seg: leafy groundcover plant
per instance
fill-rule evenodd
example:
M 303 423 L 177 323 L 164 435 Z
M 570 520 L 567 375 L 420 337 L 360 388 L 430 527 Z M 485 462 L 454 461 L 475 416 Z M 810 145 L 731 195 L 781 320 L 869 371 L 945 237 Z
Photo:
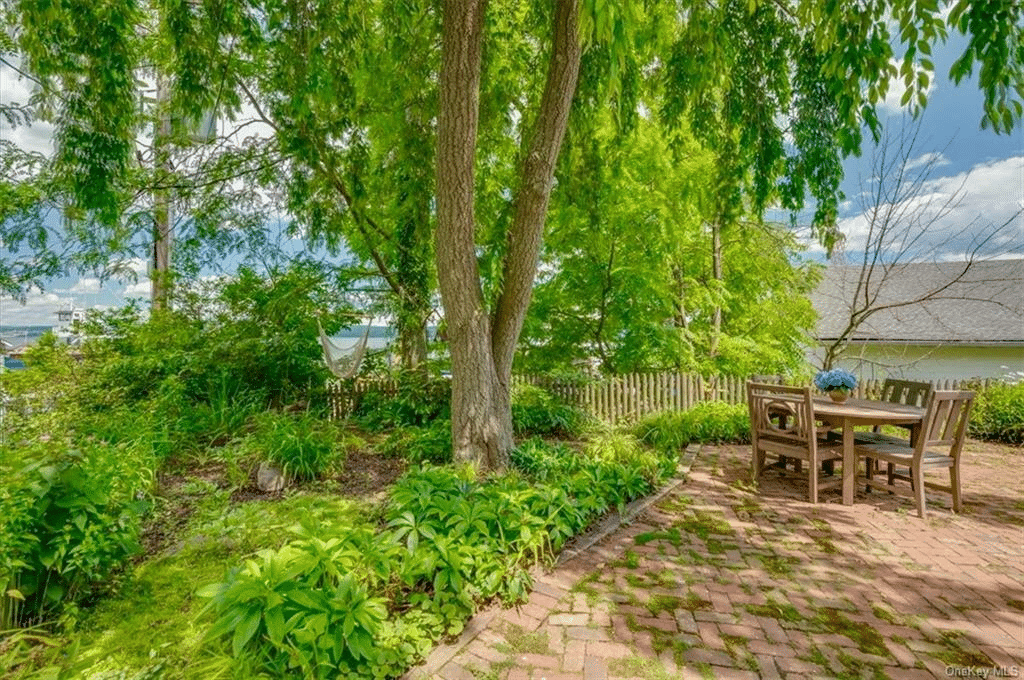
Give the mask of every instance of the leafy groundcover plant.
M 673 450 L 683 448 L 692 442 L 719 443 L 749 441 L 749 415 L 745 404 L 730 404 L 723 402 L 703 402 L 686 411 L 672 411 L 651 415 L 640 421 L 634 429 L 635 435 L 642 441 L 660 450 Z
M 496 598 L 510 604 L 526 599 L 530 585 L 529 568 L 551 559 L 566 541 L 607 510 L 653 490 L 675 469 L 676 457 L 644 448 L 630 435 L 598 436 L 577 449 L 532 439 L 514 452 L 514 472 L 479 481 L 471 468 L 421 467 L 407 474 L 393 487 L 381 530 L 369 524 L 334 531 L 325 527 L 308 528 L 278 550 L 263 551 L 222 580 L 199 591 L 216 617 L 207 635 L 210 645 L 229 642 L 237 663 L 280 677 L 298 673 L 310 678 L 395 678 L 424 656 L 434 643 L 446 635 L 457 635 L 478 606 Z

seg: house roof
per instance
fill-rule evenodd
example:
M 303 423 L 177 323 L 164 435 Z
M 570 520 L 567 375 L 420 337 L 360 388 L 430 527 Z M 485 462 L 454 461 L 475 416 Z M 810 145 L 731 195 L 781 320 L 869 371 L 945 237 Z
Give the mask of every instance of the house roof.
M 875 298 L 871 306 L 879 310 L 866 318 L 850 336 L 852 342 L 883 342 L 981 344 L 1024 344 L 1024 259 L 975 262 L 967 269 L 964 262 L 914 263 L 875 266 L 866 284 L 860 284 L 862 267 L 858 265 L 837 265 L 828 267 L 811 298 L 819 317 L 817 336 L 821 341 L 837 339 L 849 323 L 851 310 L 864 307 L 865 297 Z M 933 291 L 939 291 L 924 301 L 919 301 Z

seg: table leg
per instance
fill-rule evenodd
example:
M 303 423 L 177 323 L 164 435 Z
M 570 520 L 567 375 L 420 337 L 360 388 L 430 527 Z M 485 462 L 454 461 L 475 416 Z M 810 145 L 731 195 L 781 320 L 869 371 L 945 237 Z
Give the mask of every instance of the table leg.
M 843 505 L 852 505 L 854 501 L 855 482 L 856 472 L 856 458 L 854 448 L 854 435 L 853 426 L 849 419 L 843 418 L 843 429 Z

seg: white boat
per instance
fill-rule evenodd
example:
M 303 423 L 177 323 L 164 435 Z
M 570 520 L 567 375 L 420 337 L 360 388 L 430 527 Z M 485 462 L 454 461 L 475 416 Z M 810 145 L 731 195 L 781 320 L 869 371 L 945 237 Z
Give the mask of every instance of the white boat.
M 83 338 L 75 329 L 75 324 L 85 322 L 88 309 L 72 306 L 65 309 L 59 309 L 56 313 L 58 320 L 58 324 L 53 327 L 52 331 L 59 341 L 72 346 L 76 346 L 80 344 Z

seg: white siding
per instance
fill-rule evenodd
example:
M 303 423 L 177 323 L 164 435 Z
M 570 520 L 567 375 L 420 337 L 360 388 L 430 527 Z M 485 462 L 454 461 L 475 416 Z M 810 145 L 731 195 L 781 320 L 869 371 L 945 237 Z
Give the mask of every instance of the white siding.
M 857 344 L 849 345 L 838 365 L 865 379 L 883 379 L 887 377 L 924 380 L 944 379 L 999 378 L 1012 371 L 1024 371 L 1024 346 L 984 346 L 881 344 Z M 810 359 L 813 366 L 820 366 L 822 354 L 820 349 L 812 353 Z

